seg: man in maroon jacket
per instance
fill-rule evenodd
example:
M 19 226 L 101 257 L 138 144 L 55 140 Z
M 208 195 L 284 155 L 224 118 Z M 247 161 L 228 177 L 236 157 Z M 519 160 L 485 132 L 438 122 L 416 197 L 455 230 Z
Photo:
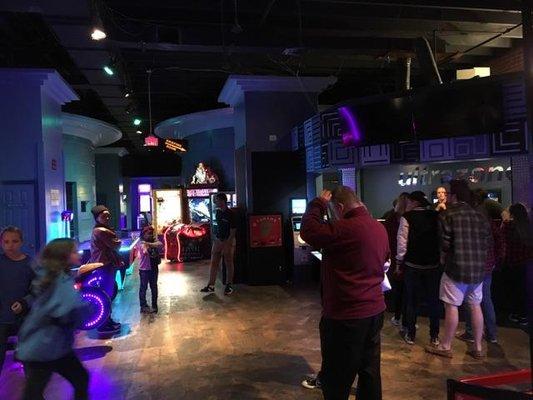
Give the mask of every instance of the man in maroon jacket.
M 315 248 L 321 248 L 323 253 L 321 272 L 322 296 L 322 315 L 320 326 L 322 361 L 321 381 L 323 393 L 326 400 L 348 399 L 351 386 L 358 375 L 357 398 L 365 400 L 381 399 L 380 351 L 380 334 L 383 323 L 383 313 L 386 307 L 381 286 L 384 278 L 384 264 L 389 257 L 388 237 L 385 228 L 370 216 L 364 205 L 350 188 L 341 185 L 332 192 L 324 191 L 320 198 L 311 201 L 303 218 L 301 233 L 302 239 Z M 340 218 L 335 221 L 324 222 L 324 217 L 327 212 L 327 205 L 330 200 Z

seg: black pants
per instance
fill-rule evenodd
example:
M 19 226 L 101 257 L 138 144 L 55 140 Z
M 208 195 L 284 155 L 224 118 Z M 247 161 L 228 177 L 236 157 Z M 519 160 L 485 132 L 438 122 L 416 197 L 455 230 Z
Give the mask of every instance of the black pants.
M 335 320 L 322 318 L 320 322 L 320 331 L 322 358 L 321 382 L 324 399 L 329 400 L 345 400 L 349 398 L 351 386 L 358 375 L 357 400 L 382 400 L 380 365 L 381 346 L 380 335 L 383 324 L 383 313 L 376 316 L 364 319 L 346 320 Z
M 512 289 L 512 293 L 509 294 L 511 307 L 511 313 L 516 315 L 522 318 L 526 318 L 527 288 L 527 265 L 519 265 L 517 266 L 509 267 L 506 272 L 507 274 L 508 287 Z
M 7 341 L 13 329 L 13 325 L 11 324 L 1 324 L 0 322 L 0 374 L 5 360 L 5 356 L 7 349 Z
M 62 376 L 70 382 L 74 388 L 76 400 L 83 400 L 88 399 L 88 391 L 89 377 L 88 373 L 74 353 L 72 353 L 62 358 L 54 361 L 46 362 L 25 362 L 24 366 L 26 377 L 26 383 L 23 400 L 44 400 L 43 393 L 54 372 Z
M 158 267 L 152 267 L 152 270 L 140 270 L 140 283 L 139 294 L 140 306 L 143 307 L 147 306 L 146 295 L 148 285 L 150 285 L 151 297 L 151 304 L 153 308 L 157 308 L 158 290 Z
M 441 272 L 439 268 L 429 269 L 417 269 L 406 266 L 404 278 L 406 302 L 406 308 L 405 325 L 410 338 L 415 339 L 416 335 L 416 323 L 420 306 L 424 301 L 428 307 L 428 314 L 430 321 L 430 337 L 435 338 L 439 336 L 440 311 L 439 288 L 440 286 Z

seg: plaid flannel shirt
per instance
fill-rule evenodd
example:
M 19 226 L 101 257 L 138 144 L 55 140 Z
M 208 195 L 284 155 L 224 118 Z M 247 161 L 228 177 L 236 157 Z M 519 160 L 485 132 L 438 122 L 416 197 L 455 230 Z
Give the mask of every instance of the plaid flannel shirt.
M 460 202 L 455 204 L 450 204 L 442 215 L 441 234 L 441 258 L 444 264 L 446 274 L 455 281 L 468 284 L 482 282 L 485 275 L 485 270 L 488 253 L 493 244 L 492 234 L 490 225 L 486 217 L 472 208 L 466 203 Z

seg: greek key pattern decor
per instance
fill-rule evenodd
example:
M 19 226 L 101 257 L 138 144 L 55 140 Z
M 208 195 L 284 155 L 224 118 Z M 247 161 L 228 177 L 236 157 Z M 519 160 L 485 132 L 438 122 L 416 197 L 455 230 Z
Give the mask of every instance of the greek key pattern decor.
M 329 166 L 334 167 L 339 167 L 343 166 L 350 167 L 354 168 L 356 163 L 356 154 L 357 152 L 355 148 L 351 146 L 348 147 L 344 145 L 340 139 L 329 141 L 328 146 L 328 150 Z
M 383 145 L 368 146 L 360 148 L 360 162 L 361 166 L 380 165 L 385 165 L 390 164 L 390 153 L 389 144 Z
M 320 124 L 321 120 L 319 115 L 315 115 L 304 122 L 303 126 L 304 132 L 304 143 L 306 148 L 312 146 L 319 145 L 321 142 L 320 134 L 321 130 Z
M 488 157 L 490 154 L 490 141 L 488 135 L 478 135 L 476 136 L 462 137 L 458 137 L 451 139 L 453 148 L 453 152 L 456 159 L 464 159 L 477 158 Z
M 417 143 L 396 143 L 390 145 L 391 155 L 391 163 L 417 162 L 420 160 L 420 145 Z
M 451 140 L 446 138 L 446 139 L 425 140 L 420 143 L 420 162 L 425 162 L 451 160 L 454 158 L 454 151 Z
M 503 86 L 503 97 L 504 127 L 502 132 L 492 135 L 492 152 L 494 155 L 514 153 L 525 153 L 528 149 L 526 118 L 526 103 L 524 82 L 520 82 L 505 84 Z
M 322 167 L 322 149 L 320 144 L 306 148 L 306 168 L 307 172 L 314 172 L 319 171 Z
M 340 123 L 340 119 L 336 110 L 325 113 L 321 113 L 321 137 L 322 141 L 326 141 L 336 139 L 341 137 L 340 129 L 341 129 Z

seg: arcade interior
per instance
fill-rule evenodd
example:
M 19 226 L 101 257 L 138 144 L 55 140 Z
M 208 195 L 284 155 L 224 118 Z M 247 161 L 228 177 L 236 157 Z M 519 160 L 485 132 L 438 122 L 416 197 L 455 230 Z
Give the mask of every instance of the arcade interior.
M 514 204 L 522 204 L 533 222 L 533 0 L 436 1 L 238 0 L 154 1 L 96 0 L 24 0 L 0 4 L 0 228 L 15 226 L 23 231 L 22 252 L 39 264 L 43 248 L 55 238 L 74 239 L 81 264 L 70 269 L 75 288 L 89 311 L 75 331 L 73 351 L 89 374 L 88 399 L 328 399 L 319 386 L 303 385 L 321 370 L 321 296 L 327 251 L 309 245 L 299 234 L 310 201 L 342 184 L 355 192 L 372 218 L 387 228 L 401 193 L 423 192 L 433 210 L 439 203 L 438 187 L 450 190 L 450 181 L 465 180 L 498 208 L 497 229 L 504 225 L 499 213 Z M 483 339 L 484 359 L 462 356 L 471 344 L 454 338 L 454 358 L 437 358 L 425 351 L 429 304 L 421 299 L 416 325 L 421 333 L 410 345 L 395 320 L 396 284 L 384 294 L 387 307 L 381 332 L 381 382 L 383 399 L 524 399 L 533 396 L 532 363 L 533 253 L 524 267 L 526 316 L 512 321 L 515 286 L 508 278 L 504 260 L 493 269 L 489 295 L 494 304 L 498 340 Z M 6 358 L 0 369 L 0 399 L 22 400 L 28 377 L 16 356 L 23 317 L 17 317 L 17 329 L 8 334 Z M 113 251 L 119 260 L 114 268 L 94 260 L 95 232 L 100 223 L 93 208 L 103 204 L 111 217 L 109 224 L 117 239 Z M 159 299 L 150 312 L 138 312 L 144 253 L 159 262 L 155 276 Z M 75 393 L 67 380 L 55 373 L 44 391 L 44 399 L 71 399 Z M 222 252 L 220 265 L 211 266 L 212 251 L 226 240 L 233 248 Z M 213 292 L 201 293 L 214 270 L 218 272 Z M 121 322 L 111 335 L 98 330 L 108 322 Z M 332 203 L 328 203 L 325 221 L 339 217 Z M 363 400 L 356 378 L 349 398 Z M 461 307 L 459 331 L 464 328 L 469 308 Z M 441 337 L 445 327 L 445 307 L 440 303 Z M 154 236 L 150 246 L 143 235 L 151 225 Z M 397 226 L 389 245 L 396 246 Z M 216 205 L 222 193 L 226 206 Z M 0 292 L 10 284 L 0 281 Z

